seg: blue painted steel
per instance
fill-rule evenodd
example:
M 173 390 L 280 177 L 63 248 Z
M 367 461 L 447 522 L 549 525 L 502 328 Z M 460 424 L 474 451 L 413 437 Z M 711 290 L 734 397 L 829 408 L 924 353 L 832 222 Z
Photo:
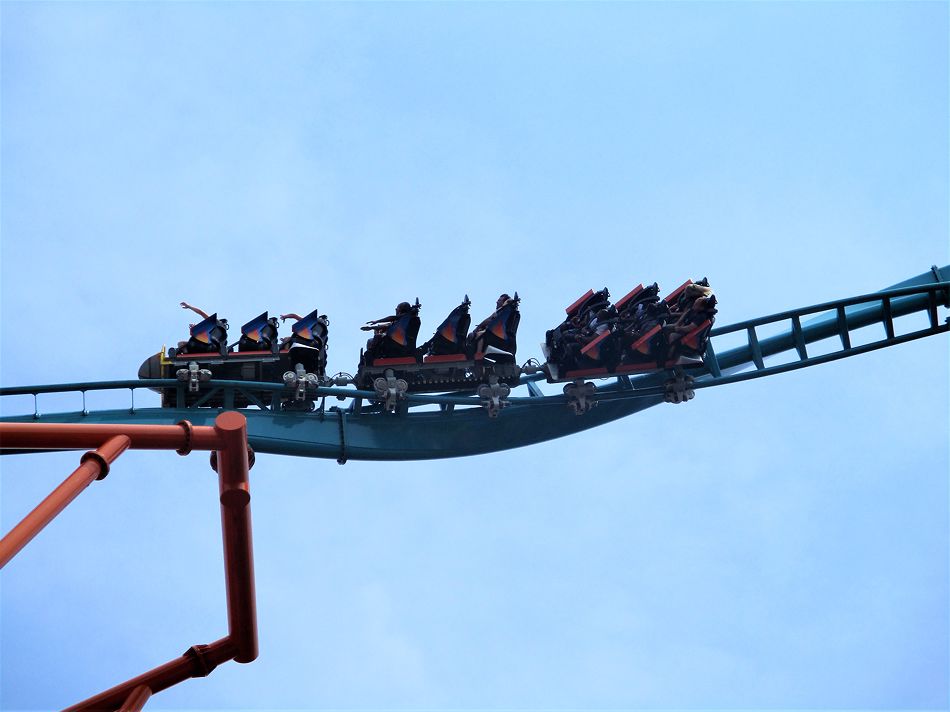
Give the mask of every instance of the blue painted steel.
M 248 422 L 249 443 L 256 452 L 338 459 L 367 460 L 416 460 L 466 456 L 529 445 L 598 426 L 662 402 L 663 396 L 605 402 L 582 417 L 575 416 L 568 407 L 543 408 L 543 415 L 532 405 L 515 404 L 503 409 L 497 418 L 488 418 L 482 409 L 456 409 L 450 413 L 436 411 L 399 416 L 376 413 L 357 415 L 351 412 L 330 410 L 313 414 L 243 410 Z M 42 416 L 38 422 L 167 424 L 186 419 L 196 425 L 212 425 L 218 409 L 151 409 L 97 411 L 84 416 L 79 412 Z M 341 441 L 341 412 L 346 443 Z M 32 421 L 31 415 L 16 420 Z
M 512 397 L 497 418 L 488 418 L 476 396 L 415 394 L 408 397 L 409 412 L 397 415 L 382 413 L 379 409 L 355 407 L 357 402 L 374 400 L 374 393 L 346 388 L 320 387 L 317 394 L 328 397 L 342 396 L 350 401 L 349 408 L 322 408 L 312 413 L 246 408 L 250 444 L 258 452 L 338 459 L 405 460 L 457 457 L 520 447 L 571 434 L 638 412 L 664 401 L 664 384 L 671 376 L 667 370 L 630 378 L 614 378 L 596 390 L 597 407 L 582 416 L 575 416 L 564 395 L 543 396 L 534 384 L 543 374 L 522 376 L 521 383 L 529 389 L 528 397 Z M 691 371 L 696 389 L 756 378 L 823 363 L 950 330 L 950 324 L 938 320 L 937 304 L 950 307 L 950 266 L 923 274 L 883 291 L 750 320 L 714 330 L 707 353 L 707 367 Z M 84 409 L 69 413 L 27 415 L 1 418 L 3 422 L 36 420 L 66 423 L 113 423 L 164 424 L 187 420 L 197 425 L 210 425 L 220 411 L 212 408 L 149 408 L 88 412 Z M 184 389 L 186 385 L 174 380 L 130 380 L 95 383 L 0 388 L 0 396 L 74 391 L 83 394 L 91 390 L 171 387 Z M 284 384 L 217 381 L 211 383 L 233 402 L 234 392 L 278 394 L 285 390 Z M 908 334 L 894 337 L 893 318 L 921 310 L 929 315 L 930 327 Z M 858 347 L 851 347 L 850 330 L 876 323 L 883 324 L 884 339 Z M 718 354 L 712 346 L 716 336 L 746 330 L 749 339 L 746 345 Z M 843 350 L 816 357 L 808 357 L 806 344 L 837 335 Z M 755 328 L 785 320 L 790 324 L 785 333 L 759 340 Z M 793 350 L 800 360 L 778 366 L 768 366 L 768 357 Z M 439 411 L 412 412 L 418 405 L 439 404 Z
M 847 330 L 853 330 L 885 321 L 886 313 L 883 302 L 888 301 L 891 318 L 929 309 L 933 298 L 942 298 L 940 303 L 946 307 L 950 305 L 950 265 L 918 276 L 882 291 L 767 316 L 711 330 L 711 342 L 717 336 L 742 330 L 752 330 L 756 327 L 811 314 L 820 314 L 814 318 L 801 324 L 801 336 L 806 344 L 841 334 L 840 318 L 843 310 Z M 765 358 L 796 348 L 796 336 L 793 327 L 784 332 L 750 345 L 736 348 L 724 353 L 717 353 L 718 366 L 724 374 L 745 367 L 759 357 Z M 944 330 L 946 325 L 940 325 L 932 316 L 931 327 L 935 333 Z

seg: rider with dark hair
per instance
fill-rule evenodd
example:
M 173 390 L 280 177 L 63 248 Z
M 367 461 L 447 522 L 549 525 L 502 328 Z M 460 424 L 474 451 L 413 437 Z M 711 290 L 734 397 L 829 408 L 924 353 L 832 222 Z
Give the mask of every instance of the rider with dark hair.
M 502 293 L 496 301 L 496 308 L 494 312 L 477 326 L 473 332 L 474 337 L 481 336 L 485 331 L 487 327 L 497 314 L 512 298 L 506 293 Z
M 509 353 L 514 356 L 516 349 L 516 334 L 518 325 L 520 321 L 520 314 L 517 309 L 520 300 L 516 291 L 514 299 L 506 293 L 502 293 L 496 301 L 496 310 L 480 323 L 469 335 L 466 341 L 466 349 L 470 356 L 474 354 L 484 352 L 488 346 L 494 346 Z M 510 310 L 508 316 L 503 318 L 504 310 Z
M 396 306 L 394 315 L 383 317 L 366 322 L 366 325 L 360 328 L 365 331 L 377 331 L 386 329 L 402 316 L 410 312 L 413 306 L 408 302 L 401 302 Z
M 404 323 L 403 328 L 397 327 L 398 334 L 390 333 L 391 328 L 402 322 L 406 322 L 407 317 L 416 315 L 420 306 L 417 298 L 415 306 L 407 302 L 400 302 L 395 309 L 395 314 L 366 322 L 361 330 L 374 332 L 373 336 L 367 341 L 366 354 L 371 357 L 389 354 L 379 354 L 378 351 L 394 351 L 399 355 L 404 351 L 414 351 L 415 347 L 416 332 L 418 328 L 418 316 L 413 320 L 415 324 Z M 387 338 L 397 343 L 387 343 Z

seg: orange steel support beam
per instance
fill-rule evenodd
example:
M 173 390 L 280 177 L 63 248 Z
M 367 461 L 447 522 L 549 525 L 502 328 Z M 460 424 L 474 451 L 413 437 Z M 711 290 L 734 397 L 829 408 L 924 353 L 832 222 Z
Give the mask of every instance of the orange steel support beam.
M 145 704 L 152 695 L 151 689 L 145 685 L 138 685 L 131 693 L 118 712 L 139 712 L 143 709 Z
M 109 470 L 109 465 L 128 448 L 131 442 L 127 436 L 116 435 L 109 438 L 101 447 L 82 456 L 80 466 L 3 538 L 0 542 L 0 568 L 4 567 L 9 561 L 92 482 L 105 477 Z
M 236 646 L 235 661 L 243 663 L 252 662 L 258 655 L 255 584 L 254 579 L 250 506 L 248 450 L 247 446 L 246 419 L 236 412 L 226 412 L 217 418 L 214 426 L 220 437 L 222 446 L 217 453 L 222 530 L 225 562 L 229 636 Z
M 193 450 L 216 450 L 220 444 L 220 438 L 214 426 L 194 426 L 184 421 L 178 425 L 64 424 L 42 423 L 0 423 L 0 449 L 46 449 L 95 448 L 115 435 L 126 435 L 131 439 L 131 449 L 173 449 L 189 452 Z
M 214 670 L 217 665 L 232 659 L 234 655 L 234 648 L 228 637 L 207 645 L 193 646 L 181 656 L 132 679 L 65 709 L 63 712 L 87 712 L 119 709 L 139 687 L 145 686 L 153 693 L 161 691 L 192 677 L 204 677 Z
M 218 473 L 228 609 L 228 636 L 209 644 L 192 646 L 180 657 L 68 708 L 67 712 L 102 710 L 139 711 L 153 694 L 192 677 L 205 677 L 218 665 L 232 659 L 241 663 L 252 662 L 258 655 L 258 647 L 249 484 L 249 450 L 247 444 L 246 419 L 237 412 L 225 412 L 217 417 L 214 426 L 197 427 L 186 422 L 171 426 L 22 424 L 0 424 L 0 449 L 82 448 L 106 442 L 97 454 L 89 453 L 83 456 L 83 465 L 47 499 L 71 482 L 65 502 L 49 515 L 44 524 L 51 519 L 100 473 L 100 465 L 107 465 L 127 448 L 150 449 L 175 449 L 182 455 L 195 450 L 214 450 L 213 462 Z

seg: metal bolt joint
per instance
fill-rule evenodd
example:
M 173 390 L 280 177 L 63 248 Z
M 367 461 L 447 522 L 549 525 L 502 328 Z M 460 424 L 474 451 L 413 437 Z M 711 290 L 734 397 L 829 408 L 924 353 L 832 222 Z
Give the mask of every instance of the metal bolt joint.
M 191 646 L 183 655 L 184 657 L 191 658 L 197 671 L 192 674 L 192 677 L 204 677 L 209 675 L 217 666 L 208 656 L 209 646 L 202 644 Z
M 193 433 L 193 425 L 187 420 L 183 420 L 176 423 L 183 428 L 185 436 L 185 444 L 180 448 L 176 450 L 177 454 L 184 456 L 188 455 L 192 451 Z
M 100 472 L 96 479 L 97 480 L 102 480 L 107 476 L 110 470 L 109 462 L 97 451 L 88 451 L 81 456 L 80 460 L 81 464 L 85 464 L 87 461 L 92 460 L 98 464 Z

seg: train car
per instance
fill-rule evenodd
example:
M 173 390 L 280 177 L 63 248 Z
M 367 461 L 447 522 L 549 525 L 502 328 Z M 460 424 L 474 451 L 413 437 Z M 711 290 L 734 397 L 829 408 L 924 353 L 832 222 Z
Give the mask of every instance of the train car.
M 398 401 L 407 393 L 473 391 L 503 398 L 518 384 L 521 371 L 515 360 L 517 347 L 517 332 L 520 321 L 519 300 L 517 292 L 513 298 L 505 294 L 499 298 L 496 310 L 470 333 L 470 302 L 467 296 L 438 327 L 430 340 L 417 348 L 416 341 L 420 326 L 419 303 L 388 321 L 377 322 L 376 333 L 361 353 L 355 382 L 358 388 L 373 391 L 388 410 L 394 410 Z
M 286 409 L 309 409 L 313 407 L 312 389 L 326 381 L 326 358 L 329 322 L 327 317 L 316 310 L 293 323 L 291 336 L 281 341 L 277 338 L 278 320 L 263 313 L 243 326 L 239 341 L 229 347 L 227 343 L 227 322 L 214 314 L 191 328 L 189 339 L 175 348 L 165 349 L 145 360 L 139 369 L 138 376 L 143 379 L 174 379 L 189 383 L 183 402 L 179 402 L 179 390 L 173 387 L 153 389 L 162 395 L 162 407 L 186 407 L 196 405 L 239 408 L 261 403 L 273 405 L 271 392 L 255 394 L 252 390 L 235 395 L 235 402 L 226 404 L 213 390 L 203 385 L 212 379 L 257 382 L 282 382 L 289 388 L 280 398 L 279 405 Z
M 264 312 L 242 326 L 239 341 L 228 346 L 228 323 L 214 314 L 191 328 L 188 341 L 149 357 L 138 370 L 141 379 L 174 379 L 188 384 L 187 389 L 173 386 L 155 387 L 165 407 L 262 407 L 304 411 L 314 409 L 318 386 L 354 384 L 358 390 L 369 392 L 382 409 L 392 412 L 405 407 L 408 393 L 476 393 L 491 416 L 496 416 L 523 375 L 543 371 L 549 383 L 581 384 L 585 378 L 598 378 L 701 366 L 716 312 L 716 299 L 706 279 L 695 283 L 689 280 L 664 299 L 660 299 L 658 285 L 638 286 L 612 305 L 608 289 L 587 292 L 566 309 L 565 321 L 547 332 L 543 349 L 546 361 L 542 367 L 532 360 L 522 368 L 516 361 L 520 297 L 501 294 L 494 311 L 473 329 L 468 296 L 454 308 L 425 343 L 417 347 L 421 304 L 400 303 L 394 314 L 361 327 L 374 333 L 361 353 L 356 377 L 326 378 L 328 319 L 317 310 L 295 320 L 291 336 L 278 340 L 278 320 Z M 211 380 L 285 384 L 286 389 L 218 389 Z
M 561 324 L 547 332 L 543 350 L 546 359 L 545 372 L 549 383 L 573 382 L 579 379 L 635 374 L 664 369 L 701 367 L 716 312 L 716 298 L 705 278 L 697 283 L 689 279 L 664 299 L 660 299 L 658 284 L 644 287 L 641 283 L 613 305 L 609 304 L 609 291 L 605 288 L 597 292 L 590 290 L 565 310 L 567 315 Z

